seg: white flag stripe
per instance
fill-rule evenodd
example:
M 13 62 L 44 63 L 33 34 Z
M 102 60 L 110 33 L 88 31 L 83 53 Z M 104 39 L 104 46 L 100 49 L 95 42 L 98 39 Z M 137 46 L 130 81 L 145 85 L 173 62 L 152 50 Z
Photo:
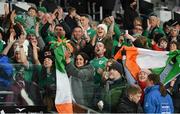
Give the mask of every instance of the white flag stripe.
M 157 51 L 144 49 L 138 48 L 138 54 L 136 60 L 137 63 L 141 69 L 156 68 L 158 68 L 165 67 L 167 59 L 168 59 L 168 55 L 166 55 L 170 52 L 166 51 Z
M 72 103 L 71 91 L 70 86 L 69 80 L 67 74 L 65 73 L 60 72 L 57 68 L 56 71 L 56 85 L 57 83 L 56 93 L 55 104 L 61 104 L 68 103 Z

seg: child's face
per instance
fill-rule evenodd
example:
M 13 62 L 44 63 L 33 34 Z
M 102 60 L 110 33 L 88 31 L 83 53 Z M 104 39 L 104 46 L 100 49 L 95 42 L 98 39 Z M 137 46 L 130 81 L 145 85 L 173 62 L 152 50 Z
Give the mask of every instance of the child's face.
M 164 49 L 167 48 L 167 42 L 163 40 L 160 42 L 160 47 Z
M 171 44 L 170 45 L 170 51 L 174 51 L 177 50 L 177 45 L 173 43 Z

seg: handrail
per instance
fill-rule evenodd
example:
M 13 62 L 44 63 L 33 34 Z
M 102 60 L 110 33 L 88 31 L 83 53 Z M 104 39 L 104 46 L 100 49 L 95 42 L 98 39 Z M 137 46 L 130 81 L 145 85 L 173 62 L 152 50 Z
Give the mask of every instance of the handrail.
M 74 103 L 73 106 L 74 113 L 87 113 L 88 114 L 93 113 L 100 114 L 100 113 L 94 110 L 83 105 L 79 105 L 81 104 Z
M 14 94 L 13 91 L 0 91 L 0 94 Z

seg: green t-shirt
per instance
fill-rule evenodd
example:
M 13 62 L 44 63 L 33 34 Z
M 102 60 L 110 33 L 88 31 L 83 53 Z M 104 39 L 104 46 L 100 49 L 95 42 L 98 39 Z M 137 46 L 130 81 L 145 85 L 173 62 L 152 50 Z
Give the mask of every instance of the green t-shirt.
M 39 80 L 38 83 L 40 88 L 42 89 L 43 88 L 49 86 L 55 86 L 56 84 L 56 77 L 54 72 L 50 73 L 47 73 L 45 77 L 43 77 L 42 66 L 40 65 L 39 64 L 37 68 L 38 72 L 39 74 L 40 72 L 39 78 L 38 76 Z
M 90 61 L 90 63 L 95 69 L 95 73 L 94 78 L 95 84 L 100 84 L 101 82 L 102 77 L 101 79 L 102 76 L 97 72 L 98 68 L 104 69 L 107 61 L 109 60 L 105 57 L 100 57 L 102 58 L 94 58 L 94 59 Z
M 21 64 L 12 64 L 14 65 L 13 72 L 13 76 L 17 76 L 18 73 L 21 73 L 25 81 L 30 82 L 32 82 L 32 78 L 35 67 L 34 68 L 33 64 L 29 63 L 29 66 L 25 66 Z

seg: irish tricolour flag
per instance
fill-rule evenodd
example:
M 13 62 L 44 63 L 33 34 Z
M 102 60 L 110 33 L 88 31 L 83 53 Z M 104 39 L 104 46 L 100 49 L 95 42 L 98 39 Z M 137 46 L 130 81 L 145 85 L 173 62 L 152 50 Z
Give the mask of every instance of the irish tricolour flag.
M 56 90 L 55 105 L 58 112 L 59 113 L 65 113 L 65 114 L 69 113 L 73 113 L 72 102 L 72 100 L 70 84 L 65 68 L 65 58 L 64 54 L 67 47 L 66 44 L 66 42 L 58 41 L 60 42 L 52 42 L 51 47 L 52 48 L 54 49 L 55 58 L 56 74 Z
M 133 77 L 137 80 L 137 74 L 139 73 L 140 69 L 150 69 L 152 72 L 160 75 L 161 82 L 164 84 L 166 84 L 179 75 L 180 75 L 180 52 L 179 50 L 171 52 L 165 51 L 157 51 L 145 49 L 133 47 L 129 47 L 123 46 L 116 54 L 114 57 L 115 60 L 120 59 L 122 58 L 121 51 L 124 50 L 126 51 L 126 60 L 125 64 L 127 68 L 130 72 Z

